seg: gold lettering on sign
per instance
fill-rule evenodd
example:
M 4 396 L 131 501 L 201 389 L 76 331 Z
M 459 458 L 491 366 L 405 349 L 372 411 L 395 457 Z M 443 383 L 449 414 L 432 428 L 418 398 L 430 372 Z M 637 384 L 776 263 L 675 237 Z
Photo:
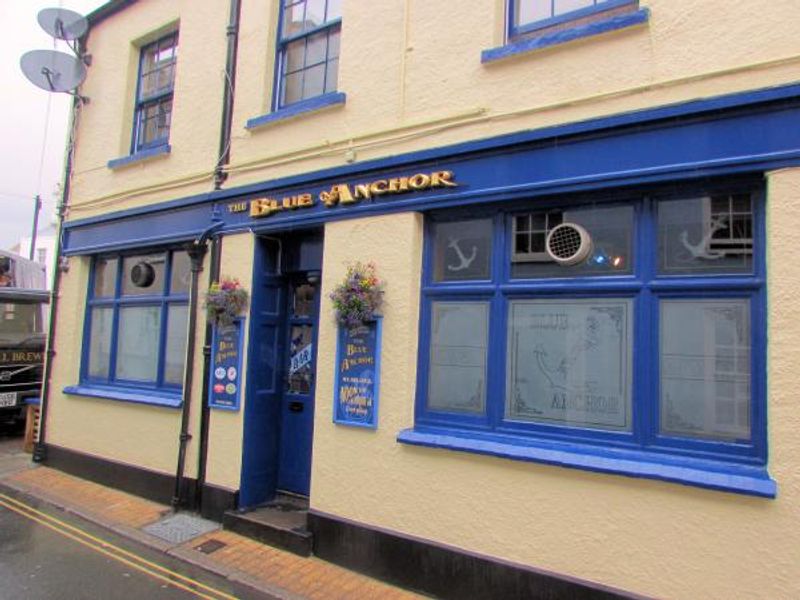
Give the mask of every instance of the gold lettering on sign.
M 246 212 L 248 208 L 247 202 L 237 202 L 228 204 L 228 211 L 231 213 L 235 213 Z
M 340 205 L 345 206 L 358 203 L 364 200 L 372 200 L 377 197 L 393 195 L 438 188 L 450 188 L 459 186 L 452 171 L 438 171 L 430 173 L 419 173 L 410 176 L 376 180 L 371 182 L 354 184 L 338 183 L 319 193 L 319 199 L 328 209 Z M 250 201 L 250 217 L 255 218 L 267 217 L 278 212 L 316 206 L 310 193 L 283 197 L 280 201 L 273 198 L 259 198 Z M 235 203 L 229 205 L 230 212 L 242 212 L 246 210 L 246 203 Z

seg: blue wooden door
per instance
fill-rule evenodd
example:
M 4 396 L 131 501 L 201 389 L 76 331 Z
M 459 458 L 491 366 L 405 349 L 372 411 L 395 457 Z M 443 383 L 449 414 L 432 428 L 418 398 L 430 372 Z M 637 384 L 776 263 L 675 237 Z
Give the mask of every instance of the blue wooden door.
M 307 496 L 309 492 L 314 418 L 314 386 L 319 298 L 317 281 L 309 282 L 303 273 L 289 280 L 287 292 L 288 305 L 286 311 L 286 345 L 281 412 L 280 454 L 278 484 L 280 490 Z

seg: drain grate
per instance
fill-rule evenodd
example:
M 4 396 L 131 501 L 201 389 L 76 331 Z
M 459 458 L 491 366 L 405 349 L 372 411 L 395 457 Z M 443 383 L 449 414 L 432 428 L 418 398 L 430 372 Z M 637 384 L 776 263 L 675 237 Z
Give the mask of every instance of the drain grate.
M 218 529 L 220 525 L 215 522 L 198 517 L 184 514 L 178 514 L 169 516 L 157 522 L 144 527 L 143 531 L 169 542 L 180 544 L 206 533 Z
M 211 538 L 202 543 L 195 547 L 195 549 L 207 555 L 211 554 L 216 551 L 226 546 L 227 544 L 219 540 Z

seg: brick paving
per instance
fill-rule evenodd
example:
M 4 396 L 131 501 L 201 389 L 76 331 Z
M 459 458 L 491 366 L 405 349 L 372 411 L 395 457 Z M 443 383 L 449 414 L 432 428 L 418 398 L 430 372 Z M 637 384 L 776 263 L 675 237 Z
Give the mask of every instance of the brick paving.
M 327 600 L 409 600 L 423 598 L 417 595 L 315 558 L 304 558 L 260 543 L 232 532 L 220 529 L 197 537 L 166 550 L 171 554 L 232 578 L 237 577 L 272 594 L 292 599 Z M 160 519 L 171 511 L 168 507 L 44 467 L 40 467 L 10 474 L 2 479 L 6 485 L 86 517 L 97 523 L 113 528 L 123 527 L 137 530 Z M 195 548 L 211 539 L 223 542 L 225 546 L 207 555 Z M 136 538 L 147 543 L 149 535 L 142 533 Z M 163 542 L 158 543 L 154 537 L 152 542 L 163 549 Z

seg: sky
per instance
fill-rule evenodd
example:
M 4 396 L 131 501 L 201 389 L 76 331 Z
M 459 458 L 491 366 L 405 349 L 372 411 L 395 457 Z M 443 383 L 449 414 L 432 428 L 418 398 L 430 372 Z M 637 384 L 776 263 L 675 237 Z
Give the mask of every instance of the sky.
M 0 100 L 0 155 L 3 165 L 0 169 L 0 249 L 10 249 L 21 237 L 30 236 L 33 222 L 34 198 L 39 193 L 44 203 L 39 222 L 40 231 L 55 222 L 55 207 L 62 179 L 69 113 L 72 100 L 68 94 L 51 94 L 36 87 L 25 78 L 20 68 L 20 57 L 29 50 L 42 49 L 55 49 L 65 52 L 71 52 L 62 40 L 56 43 L 38 24 L 37 15 L 43 8 L 65 8 L 85 15 L 105 3 L 105 0 L 0 0 L 0 21 L 6 29 L 0 39 L 0 84 L 5 92 Z

